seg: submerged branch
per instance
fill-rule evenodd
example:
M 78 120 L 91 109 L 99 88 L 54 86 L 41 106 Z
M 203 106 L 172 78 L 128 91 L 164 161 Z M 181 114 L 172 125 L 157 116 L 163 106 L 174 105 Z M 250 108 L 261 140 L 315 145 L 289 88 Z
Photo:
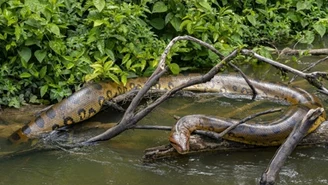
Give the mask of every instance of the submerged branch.
M 189 140 L 190 149 L 187 154 L 191 155 L 196 153 L 209 152 L 218 152 L 235 151 L 239 151 L 253 149 L 260 149 L 264 147 L 259 146 L 251 145 L 225 140 L 217 141 L 219 140 L 209 138 L 209 137 L 202 135 L 195 134 L 190 136 L 190 142 Z M 304 137 L 298 145 L 307 147 L 312 146 L 326 146 L 328 143 L 328 121 L 321 123 L 318 129 Z M 170 144 L 166 145 L 158 146 L 146 149 L 143 157 L 144 161 L 152 161 L 160 159 L 165 159 L 173 157 L 181 157 L 182 155 L 177 152 Z
M 316 55 L 328 55 L 328 50 L 327 48 L 321 49 L 317 49 L 301 50 L 294 49 L 288 48 L 283 49 L 280 53 L 280 55 L 301 55 L 305 54 Z
M 287 158 L 292 152 L 298 144 L 303 138 L 307 133 L 310 128 L 315 122 L 320 115 L 324 112 L 324 108 L 319 108 L 315 109 L 312 109 L 308 111 L 308 112 L 303 119 L 301 123 L 300 121 L 297 125 L 296 124 L 293 130 L 284 143 L 280 146 L 265 172 L 263 173 L 260 181 L 260 185 L 272 185 L 274 184 L 280 170 L 287 159 Z
M 166 65 L 166 58 L 168 53 L 172 47 L 177 41 L 182 40 L 188 40 L 199 43 L 201 45 L 209 49 L 214 52 L 222 58 L 223 58 L 223 55 L 217 51 L 214 47 L 200 40 L 190 36 L 180 36 L 171 40 L 171 41 L 166 48 L 163 53 L 160 60 L 159 64 L 154 72 L 151 76 L 147 81 L 142 89 L 138 93 L 129 106 L 122 119 L 118 125 L 108 130 L 103 133 L 92 138 L 86 141 L 85 144 L 89 144 L 95 142 L 104 140 L 108 140 L 116 136 L 125 130 L 126 130 L 133 126 L 145 116 L 158 105 L 168 98 L 168 97 L 176 92 L 181 89 L 185 87 L 210 80 L 219 70 L 226 62 L 237 55 L 237 51 L 232 52 L 228 57 L 224 59 L 218 64 L 209 72 L 207 76 L 205 75 L 199 81 L 195 80 L 195 83 L 190 83 L 182 87 L 171 89 L 173 90 L 169 91 L 156 101 L 145 109 L 135 114 L 134 113 L 142 98 L 146 93 L 159 79 L 168 69 Z

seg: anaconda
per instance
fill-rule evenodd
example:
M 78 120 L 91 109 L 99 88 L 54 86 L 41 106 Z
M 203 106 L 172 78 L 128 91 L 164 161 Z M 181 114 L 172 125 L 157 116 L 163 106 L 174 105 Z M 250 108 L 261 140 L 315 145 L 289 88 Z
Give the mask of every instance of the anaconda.
M 131 90 L 141 88 L 147 79 L 145 78 L 138 78 L 136 79 L 130 79 L 125 86 L 110 82 L 101 82 L 88 85 L 52 107 L 35 118 L 26 125 L 12 134 L 8 139 L 14 143 L 22 143 L 27 141 L 31 138 L 38 137 L 39 134 L 56 129 L 63 126 L 81 122 L 93 116 L 100 111 L 105 101 Z M 269 126 L 244 124 L 237 127 L 226 139 L 248 143 L 258 142 L 265 145 L 271 144 L 276 140 L 283 140 L 286 134 L 290 132 L 295 123 L 300 120 L 307 110 L 313 107 L 322 107 L 321 102 L 314 96 L 301 89 L 268 83 L 262 82 L 252 81 L 259 95 L 256 97 L 289 102 L 292 106 L 291 110 L 286 114 L 284 118 L 274 121 L 275 127 Z M 218 92 L 231 94 L 251 96 L 252 92 L 242 77 L 233 75 L 217 75 L 209 82 L 202 84 L 193 86 L 186 88 L 190 90 L 208 92 Z M 180 139 L 189 137 L 193 129 L 205 129 L 212 130 L 213 126 L 210 118 L 202 119 L 207 123 L 202 123 L 198 121 L 191 123 L 192 127 L 186 126 L 184 121 L 189 117 L 183 117 L 174 128 L 170 139 L 171 143 L 179 150 L 181 147 L 180 153 L 187 149 L 187 140 Z M 192 75 L 182 76 L 172 76 L 164 77 L 152 88 L 164 90 L 167 90 L 186 82 L 196 75 Z M 311 129 L 312 132 L 325 118 L 324 113 L 316 122 Z M 221 129 L 215 129 L 217 132 L 225 128 L 230 123 L 226 122 L 221 125 Z M 186 141 L 186 149 L 180 146 L 184 145 L 184 141 Z M 183 128 L 187 128 L 187 132 Z
M 225 139 L 242 143 L 263 146 L 276 146 L 281 144 L 286 139 L 296 123 L 301 122 L 304 116 L 311 109 L 323 106 L 319 99 L 315 96 L 302 89 L 273 83 L 261 82 L 254 80 L 249 80 L 256 90 L 258 99 L 265 99 L 282 102 L 290 104 L 290 107 L 286 114 L 281 117 L 280 118 L 269 123 L 261 123 L 249 122 L 238 125 L 238 126 L 222 137 Z M 180 153 L 186 153 L 189 149 L 189 138 L 191 133 L 196 130 L 207 130 L 217 132 L 221 132 L 230 126 L 234 123 L 239 122 L 238 120 L 202 115 L 189 115 L 181 118 L 173 128 L 169 139 L 173 147 Z M 226 94 L 233 95 L 243 98 L 251 98 L 253 94 L 249 86 L 243 78 L 236 76 L 217 76 L 210 83 L 221 92 Z M 309 130 L 308 133 L 314 131 L 326 118 L 325 111 L 315 122 Z

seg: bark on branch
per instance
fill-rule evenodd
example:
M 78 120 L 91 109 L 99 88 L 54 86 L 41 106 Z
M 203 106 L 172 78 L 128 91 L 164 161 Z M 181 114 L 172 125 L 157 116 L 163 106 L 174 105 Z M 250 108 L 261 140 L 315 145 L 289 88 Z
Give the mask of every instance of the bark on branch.
M 327 80 L 328 80 L 328 73 L 324 72 L 315 71 L 315 72 L 306 73 L 298 70 L 291 67 L 275 61 L 271 59 L 266 58 L 258 54 L 251 50 L 246 49 L 242 49 L 241 52 L 241 54 L 249 56 L 252 56 L 257 59 L 267 63 L 281 70 L 289 72 L 293 74 L 301 77 L 308 81 L 309 83 L 318 89 L 318 91 L 324 94 L 328 95 L 328 90 L 325 88 L 320 80 L 321 78 Z
M 157 106 L 168 98 L 173 94 L 185 87 L 186 87 L 200 83 L 203 83 L 210 80 L 215 74 L 219 72 L 219 69 L 237 55 L 237 50 L 233 51 L 229 56 L 224 59 L 210 70 L 210 71 L 201 78 L 193 80 L 193 81 L 183 86 L 178 87 L 171 90 L 166 93 L 156 101 L 145 109 L 137 113 L 135 111 L 140 102 L 142 98 L 146 93 L 159 79 L 168 69 L 166 65 L 166 58 L 169 51 L 174 44 L 175 43 L 180 40 L 187 40 L 195 42 L 209 49 L 218 55 L 223 59 L 223 55 L 217 51 L 214 47 L 198 39 L 194 38 L 190 36 L 181 36 L 175 38 L 169 43 L 161 57 L 161 59 L 158 66 L 154 72 L 145 84 L 144 86 L 138 93 L 131 103 L 119 124 L 103 133 L 88 140 L 83 144 L 90 144 L 99 141 L 108 140 L 114 137 L 133 126 L 144 117 L 152 110 Z
M 305 54 L 316 55 L 328 55 L 328 48 L 318 49 L 301 50 L 288 48 L 283 49 L 280 53 L 280 55 L 301 55 Z
M 275 184 L 276 178 L 278 175 L 280 170 L 284 164 L 288 157 L 307 133 L 310 128 L 314 123 L 319 116 L 324 112 L 324 108 L 318 108 L 316 109 L 312 109 L 308 111 L 308 112 L 300 123 L 296 125 L 291 133 L 284 143 L 279 148 L 274 156 L 265 172 L 263 173 L 260 181 L 260 185 L 271 185 Z

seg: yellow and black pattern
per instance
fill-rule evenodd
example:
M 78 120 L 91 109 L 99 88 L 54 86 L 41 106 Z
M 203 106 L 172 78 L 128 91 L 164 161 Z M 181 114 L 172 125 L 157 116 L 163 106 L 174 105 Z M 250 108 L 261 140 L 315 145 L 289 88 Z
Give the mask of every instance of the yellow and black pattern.
M 287 112 L 281 117 L 268 123 L 258 123 L 250 122 L 239 125 L 222 138 L 229 140 L 243 143 L 264 146 L 273 146 L 280 145 L 288 136 L 294 127 L 295 124 L 301 122 L 303 118 L 310 109 L 323 106 L 319 99 L 315 96 L 302 89 L 294 87 L 290 87 L 282 85 L 251 80 L 251 82 L 257 92 L 257 98 L 287 103 L 291 105 Z M 195 130 L 210 130 L 220 133 L 233 124 L 240 121 L 224 118 L 205 116 L 207 115 L 189 115 L 181 118 L 173 128 L 169 140 L 176 150 L 180 153 L 186 153 L 189 149 L 189 135 Z M 229 75 L 230 76 L 225 76 L 215 77 L 210 83 L 216 83 L 215 87 L 219 88 L 219 92 L 251 99 L 252 91 L 243 78 Z M 309 130 L 309 133 L 315 130 L 326 118 L 325 111 L 316 121 Z
M 53 130 L 63 126 L 81 122 L 93 116 L 100 111 L 105 101 L 109 100 L 117 96 L 133 89 L 140 89 L 148 79 L 146 78 L 138 78 L 136 79 L 130 79 L 125 86 L 110 82 L 103 82 L 90 84 L 60 102 L 56 104 L 26 125 L 12 134 L 9 139 L 14 143 L 20 143 L 25 142 L 32 138 L 36 137 L 41 133 Z M 260 82 L 253 80 L 252 82 L 255 86 L 258 93 L 257 97 L 262 98 L 270 99 L 274 101 L 279 100 L 284 101 L 292 105 L 297 105 L 288 113 L 289 119 L 279 119 L 273 122 L 278 125 L 276 128 L 266 127 L 262 130 L 255 127 L 250 127 L 246 124 L 245 128 L 236 128 L 235 130 L 241 129 L 243 132 L 232 132 L 228 139 L 246 141 L 251 138 L 256 138 L 261 140 L 261 135 L 268 135 L 278 133 L 284 133 L 291 130 L 295 122 L 299 121 L 298 115 L 301 118 L 305 111 L 314 107 L 322 107 L 321 103 L 317 98 L 303 90 L 275 84 L 271 83 Z M 235 95 L 252 96 L 251 90 L 242 77 L 233 75 L 216 76 L 210 81 L 206 83 L 192 86 L 185 89 L 189 90 L 207 92 L 218 92 Z M 187 82 L 192 77 L 196 77 L 200 75 L 191 74 L 193 75 L 170 76 L 161 78 L 157 84 L 152 89 L 168 90 Z M 194 125 L 202 129 L 218 131 L 215 125 L 211 121 L 198 120 Z M 325 115 L 322 115 L 311 129 L 313 130 L 325 119 Z M 285 136 L 282 134 L 277 134 L 279 139 Z M 203 125 L 199 126 L 200 122 Z

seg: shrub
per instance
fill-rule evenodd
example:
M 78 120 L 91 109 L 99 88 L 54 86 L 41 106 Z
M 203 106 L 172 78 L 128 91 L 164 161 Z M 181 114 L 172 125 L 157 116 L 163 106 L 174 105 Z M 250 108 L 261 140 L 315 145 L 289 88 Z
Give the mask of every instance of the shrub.
M 127 78 L 134 76 L 149 75 L 157 65 L 159 57 L 169 40 L 178 35 L 191 35 L 212 44 L 224 54 L 238 47 L 258 47 L 262 45 L 300 43 L 311 44 L 315 39 L 325 36 L 327 25 L 327 2 L 320 0 L 299 1 L 295 0 L 278 1 L 264 0 L 229 1 L 199 0 L 118 0 L 114 1 L 96 0 L 84 0 L 80 1 L 66 0 L 8 0 L 0 2 L 0 61 L 1 65 L 0 88 L 0 104 L 17 107 L 25 103 L 49 103 L 58 101 L 78 89 L 83 82 L 93 80 L 110 79 L 116 82 L 126 82 Z M 186 42 L 178 42 L 168 57 L 179 64 L 171 63 L 171 69 L 175 74 L 181 70 L 207 68 L 213 65 L 218 57 L 211 52 L 194 43 Z M 257 49 L 268 55 L 267 49 Z

